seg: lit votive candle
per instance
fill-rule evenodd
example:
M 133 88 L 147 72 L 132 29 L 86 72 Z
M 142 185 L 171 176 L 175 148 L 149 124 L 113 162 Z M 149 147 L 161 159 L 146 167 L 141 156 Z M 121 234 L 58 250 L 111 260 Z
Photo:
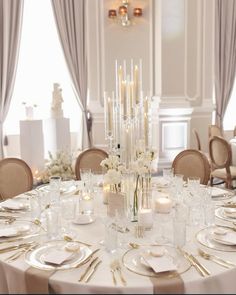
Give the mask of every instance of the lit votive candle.
M 172 207 L 172 201 L 169 199 L 165 197 L 160 197 L 155 200 L 155 211 L 161 213 L 169 213 L 171 211 Z
M 138 223 L 139 225 L 144 227 L 147 228 L 151 228 L 153 224 L 153 214 L 152 209 L 143 209 L 145 208 L 138 210 Z
M 83 214 L 92 214 L 94 209 L 94 205 L 93 198 L 90 194 L 84 194 L 81 199 L 80 202 L 80 212 Z
M 108 204 L 108 197 L 110 190 L 110 185 L 108 184 L 103 184 L 103 202 L 104 204 Z

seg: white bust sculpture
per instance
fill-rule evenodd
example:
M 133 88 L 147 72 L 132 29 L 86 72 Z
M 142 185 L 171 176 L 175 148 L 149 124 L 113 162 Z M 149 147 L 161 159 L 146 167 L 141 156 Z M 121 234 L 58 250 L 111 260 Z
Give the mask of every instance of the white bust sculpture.
M 57 83 L 54 83 L 53 86 L 52 98 L 51 111 L 51 117 L 54 118 L 62 118 L 63 116 L 62 104 L 63 100 L 62 95 L 62 90 L 59 86 L 61 85 Z

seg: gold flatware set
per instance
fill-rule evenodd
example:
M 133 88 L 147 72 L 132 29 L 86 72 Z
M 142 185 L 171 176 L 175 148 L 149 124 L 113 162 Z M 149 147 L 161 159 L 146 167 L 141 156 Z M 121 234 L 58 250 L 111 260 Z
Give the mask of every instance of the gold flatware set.
M 85 270 L 80 277 L 78 281 L 81 282 L 84 280 L 85 284 L 86 283 L 90 280 L 92 276 L 95 272 L 100 263 L 102 263 L 102 260 L 99 259 L 99 257 L 92 258 L 93 256 L 99 249 L 95 249 L 84 262 L 83 264 L 84 264 L 92 259 L 93 260 L 91 261 Z
M 116 259 L 112 261 L 110 265 L 110 272 L 111 270 L 114 285 L 117 285 L 117 282 L 115 274 L 117 273 L 118 274 L 123 285 L 126 286 L 127 283 L 122 273 L 121 267 L 120 263 L 118 259 Z
M 210 273 L 208 269 L 203 265 L 199 262 L 197 258 L 191 254 L 190 254 L 179 247 L 178 248 L 178 249 L 180 252 L 189 262 L 200 274 L 201 276 L 205 277 L 210 275 Z
M 211 254 L 210 254 L 206 252 L 201 249 L 198 249 L 199 255 L 205 259 L 208 260 L 210 260 L 224 267 L 229 268 L 236 267 L 236 264 L 233 263 L 227 260 L 225 260 L 218 256 Z

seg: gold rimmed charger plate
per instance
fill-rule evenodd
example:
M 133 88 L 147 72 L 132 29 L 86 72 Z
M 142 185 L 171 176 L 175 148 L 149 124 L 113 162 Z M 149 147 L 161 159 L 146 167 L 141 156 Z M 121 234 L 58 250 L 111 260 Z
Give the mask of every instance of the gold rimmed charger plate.
M 220 251 L 229 252 L 236 252 L 236 245 L 227 245 L 220 242 L 219 239 L 217 242 L 217 239 L 214 239 L 215 235 L 214 232 L 218 229 L 226 230 L 224 229 L 227 229 L 223 226 L 209 226 L 197 232 L 195 236 L 196 240 L 202 245 L 208 248 Z M 229 229 L 228 229 L 229 231 L 231 230 Z
M 144 245 L 146 246 L 141 246 L 137 249 L 133 248 L 128 250 L 123 254 L 122 258 L 122 262 L 125 267 L 130 271 L 137 274 L 142 276 L 153 277 L 165 277 L 170 278 L 175 277 L 189 270 L 191 266 L 189 262 L 180 254 L 178 252 L 175 247 L 164 245 L 152 246 Z M 159 248 L 165 248 L 170 256 L 177 260 L 177 271 L 171 271 L 156 273 L 152 270 L 152 268 L 147 266 L 143 263 L 142 262 L 141 257 L 141 253 L 148 250 L 153 251 L 155 251 Z
M 71 184 L 71 186 L 68 182 L 67 184 L 66 181 L 62 181 L 60 191 L 61 195 L 67 195 L 75 193 L 77 190 L 77 188 L 75 184 Z M 40 186 L 36 189 L 46 192 L 50 192 L 50 184 L 44 184 Z
M 44 258 L 46 253 L 47 254 L 56 250 L 65 250 L 65 247 L 68 242 L 67 242 L 63 240 L 53 240 L 40 245 L 32 250 L 27 252 L 25 255 L 25 259 L 26 263 L 38 269 L 45 270 L 63 270 L 68 269 L 75 268 L 79 265 L 78 264 L 83 262 L 92 252 L 91 248 L 87 246 L 83 245 L 81 245 L 79 251 L 75 251 L 70 259 L 69 259 L 58 265 L 45 262 Z
M 225 210 L 226 210 L 230 209 L 226 207 L 220 207 L 216 209 L 215 210 L 215 216 L 223 220 L 229 221 L 231 222 L 236 221 L 236 218 L 232 216 L 229 215 L 231 214 L 227 214 Z
M 15 220 L 15 221 L 8 225 L 4 224 L 0 224 L 0 228 L 8 229 L 7 228 L 12 229 L 10 228 L 16 229 L 16 233 L 17 232 L 15 235 L 3 236 L 0 237 L 0 243 L 2 243 L 10 241 L 14 238 L 17 238 L 31 235 L 38 234 L 40 231 L 40 227 L 29 220 Z

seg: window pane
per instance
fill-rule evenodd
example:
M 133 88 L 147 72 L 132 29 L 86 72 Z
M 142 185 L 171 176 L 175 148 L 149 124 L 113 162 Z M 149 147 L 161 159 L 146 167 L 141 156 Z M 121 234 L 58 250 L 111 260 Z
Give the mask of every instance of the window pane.
M 34 110 L 34 119 L 42 119 L 50 117 L 50 110 L 52 99 L 53 83 L 59 83 L 62 90 L 62 94 L 64 101 L 62 105 L 64 113 L 64 117 L 70 118 L 70 131 L 74 132 L 81 129 L 81 112 L 73 90 L 72 85 L 66 65 L 57 32 L 50 0 L 25 0 L 21 44 L 15 87 L 8 116 L 4 125 L 5 134 L 19 134 L 19 119 L 26 119 L 25 110 L 21 102 L 25 102 L 29 105 L 37 104 L 37 106 Z

